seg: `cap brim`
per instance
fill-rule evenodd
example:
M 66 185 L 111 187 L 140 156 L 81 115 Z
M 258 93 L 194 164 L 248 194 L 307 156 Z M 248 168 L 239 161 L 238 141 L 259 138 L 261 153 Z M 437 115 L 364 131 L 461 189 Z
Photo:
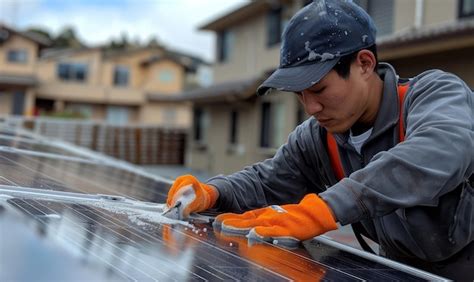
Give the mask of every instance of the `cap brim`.
M 294 67 L 283 68 L 279 68 L 258 87 L 257 91 L 257 95 L 261 96 L 266 94 L 268 90 L 273 89 L 281 91 L 298 92 L 308 88 L 320 81 L 337 63 L 340 59 L 334 59 L 322 62 Z

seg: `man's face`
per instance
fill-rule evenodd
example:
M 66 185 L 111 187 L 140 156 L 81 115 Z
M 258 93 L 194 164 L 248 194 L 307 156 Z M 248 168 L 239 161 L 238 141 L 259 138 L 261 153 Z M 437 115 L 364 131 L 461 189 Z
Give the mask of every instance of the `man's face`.
M 349 77 L 345 79 L 339 76 L 336 71 L 332 70 L 319 82 L 311 87 L 296 94 L 303 105 L 307 114 L 313 116 L 319 121 L 320 125 L 324 127 L 331 133 L 342 133 L 347 131 L 357 122 L 362 120 L 367 113 L 369 95 L 364 80 L 359 77 L 359 73 L 356 66 L 352 63 Z

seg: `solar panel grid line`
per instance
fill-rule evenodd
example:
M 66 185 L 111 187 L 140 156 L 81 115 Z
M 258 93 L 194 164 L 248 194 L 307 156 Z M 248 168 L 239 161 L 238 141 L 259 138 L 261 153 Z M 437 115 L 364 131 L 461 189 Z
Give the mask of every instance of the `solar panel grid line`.
M 139 169 L 134 165 L 112 158 L 108 156 L 98 154 L 97 152 L 93 152 L 89 150 L 84 148 L 80 148 L 60 141 L 51 141 L 54 145 L 67 150 L 73 153 L 79 154 L 84 156 L 108 164 L 106 165 L 122 168 L 136 174 L 142 175 L 157 181 L 164 182 L 171 184 L 173 182 L 169 179 L 165 178 L 158 175 L 151 174 Z M 145 156 L 150 155 L 148 151 L 145 155 Z M 34 138 L 42 138 L 38 136 Z
M 117 182 L 113 180 L 120 179 L 120 182 L 116 183 L 123 186 L 127 186 L 131 191 L 135 188 L 142 188 L 142 190 L 149 191 L 153 194 L 158 195 L 161 197 L 166 197 L 167 195 L 166 191 L 159 191 L 161 190 L 151 188 L 152 185 L 144 185 L 149 183 L 150 181 L 144 177 L 138 177 L 134 175 L 135 178 L 134 181 L 128 182 L 125 180 L 129 179 L 125 176 L 134 174 L 131 174 L 126 171 L 124 172 L 120 172 L 120 178 L 116 178 L 109 174 L 101 174 L 100 175 L 100 170 L 95 169 L 92 167 L 84 167 L 84 173 L 88 175 L 97 174 L 104 178 L 104 180 L 112 182 Z M 54 170 L 58 168 L 51 166 Z M 49 163 L 44 165 L 49 166 Z
M 43 143 L 44 142 L 30 142 L 16 141 L 13 139 L 0 139 L 0 145 L 3 146 L 32 151 L 45 152 L 68 156 L 74 156 L 79 157 L 79 156 L 61 149 L 53 147 Z
M 221 277 L 214 272 L 209 271 L 198 265 L 195 265 L 196 268 L 200 269 L 200 270 L 205 272 L 210 275 L 211 279 L 213 280 L 218 279 L 222 281 L 226 280 L 225 279 L 224 277 Z M 205 279 L 205 281 L 208 281 L 208 279 Z
M 170 276 L 166 273 L 151 265 L 147 262 L 142 259 L 136 257 L 136 256 L 132 255 L 133 259 L 137 261 L 142 263 L 143 265 L 148 266 L 154 270 L 170 278 Z M 111 229 L 105 225 L 103 225 L 103 228 L 107 229 L 119 237 L 127 241 L 137 244 L 138 243 L 129 238 L 119 233 L 112 229 Z M 110 245 L 112 248 L 117 249 L 121 249 L 111 243 L 107 240 L 101 237 L 96 235 L 96 237 L 97 237 L 103 241 L 106 245 Z M 89 219 L 93 221 L 95 221 L 95 219 L 93 219 L 82 213 L 74 209 L 71 210 L 75 213 L 76 213 L 81 216 Z M 86 232 L 91 233 L 88 229 Z M 121 257 L 117 257 L 122 260 L 123 258 Z M 122 253 L 127 254 L 127 251 Z M 148 274 L 147 272 L 147 276 L 151 276 Z M 97 245 L 100 246 L 102 245 Z
M 148 243 L 161 243 L 159 244 L 167 243 L 160 240 L 156 241 L 157 238 L 149 235 L 149 234 L 142 232 L 144 231 L 137 228 L 133 227 L 132 228 L 133 230 L 143 234 L 145 237 L 142 236 L 136 233 L 132 232 L 132 235 L 136 236 L 142 239 Z M 98 214 L 94 213 L 95 214 L 99 217 L 108 222 L 118 227 L 119 227 L 116 223 L 110 220 L 105 214 L 106 213 L 101 212 L 97 206 L 92 209 L 97 210 Z M 104 228 L 115 234 L 119 237 L 120 237 L 126 241 L 130 241 L 131 240 L 131 242 L 136 244 L 138 242 L 136 242 L 129 238 L 122 235 L 122 234 L 118 233 L 114 230 L 109 228 L 105 225 Z M 77 210 L 73 209 L 72 208 L 72 212 L 76 213 L 82 217 L 86 218 L 91 220 L 97 222 L 96 220 Z M 40 202 L 36 201 L 35 202 L 44 207 L 49 209 L 50 211 L 55 212 L 57 212 L 43 205 Z M 64 207 L 70 209 L 69 205 Z M 167 260 L 171 263 L 173 263 L 173 261 L 171 260 Z M 183 268 L 183 270 L 189 272 L 187 269 Z M 153 241 L 148 239 L 152 237 Z M 67 200 L 67 197 L 62 199 Z M 27 204 L 29 204 L 27 202 L 23 201 Z M 145 263 L 143 264 L 147 265 L 149 264 Z M 85 231 L 89 232 L 88 230 Z M 189 273 L 192 274 L 194 273 Z
M 15 164 L 37 174 L 49 177 L 49 176 L 41 172 L 38 173 L 37 170 L 35 170 L 20 163 L 10 159 L 4 156 L 0 156 L 0 158 L 6 159 Z M 76 188 L 76 190 L 86 193 L 87 192 L 80 189 L 81 188 Z M 109 189 L 108 188 L 105 190 L 109 190 L 109 192 L 115 192 L 115 190 Z M 32 163 L 33 163 L 37 160 L 33 159 L 30 159 Z M 68 174 L 72 176 L 72 178 L 76 178 L 78 177 L 74 175 Z M 95 184 L 96 183 L 90 182 L 90 184 L 94 186 Z M 47 164 L 46 163 L 42 163 L 42 165 L 47 166 Z M 85 182 L 89 181 L 86 179 L 84 179 Z M 52 187 L 51 187 L 47 186 L 52 189 L 54 188 Z M 55 180 L 54 177 L 53 180 Z
M 96 162 L 86 159 L 78 157 L 66 156 L 61 155 L 52 153 L 39 152 L 30 150 L 18 149 L 13 147 L 1 146 L 0 147 L 0 152 L 9 152 L 28 155 L 33 156 L 56 159 L 73 161 L 83 163 L 91 164 L 95 164 Z
M 212 249 L 215 250 L 219 251 L 220 253 L 224 253 L 236 259 L 236 260 L 240 260 L 244 261 L 248 264 L 252 265 L 255 267 L 263 269 L 268 272 L 272 274 L 285 280 L 289 280 L 289 278 L 275 271 L 270 268 L 261 265 L 257 263 L 253 260 L 240 256 L 235 253 L 222 248 L 218 247 L 204 239 L 197 237 L 193 237 L 194 239 L 198 241 L 202 244 L 207 246 Z M 261 242 L 262 245 L 266 245 L 271 248 L 274 247 L 274 246 L 266 242 Z M 183 234 L 182 230 L 177 230 L 177 232 Z M 319 264 L 318 262 L 314 261 L 312 262 Z M 212 232 L 208 233 L 212 235 Z M 285 249 L 285 251 L 289 251 L 287 250 Z
M 361 278 L 356 276 L 349 273 L 347 273 L 326 263 L 320 261 L 316 261 L 311 258 L 306 257 L 294 252 L 291 252 L 294 256 L 298 257 L 304 261 L 308 261 L 315 262 L 320 265 L 323 266 L 328 269 L 332 269 L 334 271 L 344 273 L 344 275 L 350 276 L 351 277 L 357 280 L 361 280 Z M 283 253 L 286 252 L 290 252 L 287 248 L 281 247 L 283 246 L 276 245 L 266 242 L 263 243 L 268 245 L 274 248 L 280 249 Z
M 216 249 L 220 251 L 222 251 L 218 248 L 217 248 L 211 244 L 210 244 L 204 240 L 202 240 L 198 237 L 196 237 L 192 239 L 194 239 L 200 241 L 200 243 L 209 245 L 211 248 Z M 134 228 L 132 229 L 138 230 L 138 232 L 142 233 L 143 231 L 139 229 Z M 143 235 L 147 237 L 149 237 L 149 234 L 145 233 Z M 178 230 L 178 232 L 182 233 L 183 235 L 187 236 L 187 235 Z M 272 273 L 280 275 L 281 274 L 276 273 L 272 271 Z M 156 237 L 151 237 L 151 238 L 156 240 Z M 212 264 L 212 261 L 209 261 L 209 264 Z M 238 258 L 241 260 L 243 258 L 237 257 Z M 154 243 L 153 242 L 151 242 L 151 240 L 150 243 Z M 252 263 L 254 262 L 248 261 Z M 148 241 L 149 240 L 145 239 L 146 240 Z M 267 271 L 269 270 L 267 269 L 266 269 Z M 163 243 L 162 241 L 161 243 Z M 284 277 L 283 275 L 282 277 Z
M 102 248 L 107 245 L 112 247 L 112 249 L 120 249 L 120 248 L 111 243 L 106 239 L 90 231 L 85 228 L 81 228 L 86 232 L 92 234 L 96 238 L 102 241 L 103 245 L 93 241 L 86 238 L 86 240 L 90 241 L 91 245 L 94 245 Z M 133 265 L 126 261 L 121 257 L 117 256 L 112 253 L 112 255 L 122 261 L 126 264 L 131 266 L 135 269 L 149 278 L 155 281 L 158 281 L 148 273 Z M 150 265 L 146 262 L 141 259 L 134 258 L 139 262 L 143 263 L 143 265 L 148 266 L 157 272 L 169 278 L 168 274 L 162 271 L 157 268 Z M 95 220 L 73 209 L 72 208 L 72 212 L 76 213 L 89 219 L 95 222 Z M 105 226 L 105 228 L 129 241 L 129 238 L 125 237 L 122 235 L 112 230 Z M 73 223 L 73 221 L 71 221 L 66 217 L 61 217 L 64 219 Z M 41 206 L 50 209 L 43 205 L 39 202 L 35 201 Z M 36 209 L 35 207 L 26 202 L 25 203 Z M 77 233 L 73 229 L 72 232 Z M 53 212 L 56 211 L 49 209 Z M 70 208 L 67 205 L 66 208 Z M 127 252 L 122 252 L 125 253 Z
M 19 177 L 24 177 L 24 175 L 17 175 L 16 172 L 17 172 L 15 168 L 7 166 L 5 167 L 3 162 L 2 161 L 8 160 L 11 164 L 11 160 L 8 159 L 3 157 L 4 156 L 0 156 L 0 165 L 3 175 L 8 174 L 9 178 L 8 179 L 13 182 L 20 186 L 27 185 L 27 183 L 22 183 L 22 179 L 19 179 Z M 33 173 L 34 173 L 34 171 L 30 171 Z
M 162 245 L 167 243 L 158 238 L 151 235 L 136 227 L 132 225 L 130 226 L 132 230 L 131 235 L 135 236 L 150 244 L 158 244 Z M 172 260 L 165 257 L 164 260 L 176 266 L 181 269 L 185 272 L 189 272 L 190 275 L 196 275 L 195 273 L 191 272 L 187 269 L 182 267 L 178 264 L 177 264 Z M 101 218 L 117 226 L 115 222 L 110 221 L 107 215 L 102 211 L 98 210 L 98 213 L 94 213 Z M 125 240 L 132 240 L 133 243 L 138 243 L 131 239 L 122 235 L 118 233 L 114 230 L 107 227 L 104 227 Z M 78 213 L 85 217 L 90 219 L 91 218 L 76 210 L 73 212 Z M 99 208 L 95 207 L 93 208 L 96 210 Z
M 326 245 L 335 247 L 338 249 L 344 250 L 350 253 L 356 254 L 359 257 L 374 261 L 383 265 L 415 276 L 420 278 L 433 280 L 440 281 L 450 281 L 443 277 L 406 265 L 392 260 L 386 259 L 381 257 L 367 252 L 363 252 L 330 239 L 325 235 L 315 238 L 320 242 Z
M 137 280 L 130 277 L 124 272 L 117 268 L 112 264 L 110 264 L 105 261 L 103 262 L 109 265 L 109 266 L 113 268 L 119 273 L 126 277 L 130 280 L 137 281 Z M 74 241 L 67 238 L 67 237 L 63 239 L 66 240 L 73 245 L 74 245 L 86 251 L 88 251 L 80 244 L 76 244 L 78 243 Z M 27 210 L 21 207 L 22 206 L 17 206 L 18 208 L 22 210 L 26 213 L 31 215 L 33 217 L 35 216 Z M 99 256 L 95 254 L 91 254 L 101 260 L 103 259 Z M 42 220 L 38 220 L 44 224 L 46 224 L 47 223 Z
M 240 280 L 224 272 L 217 268 L 210 265 L 208 266 L 213 272 L 217 273 L 221 273 L 220 274 L 225 276 L 226 277 L 222 279 L 224 280 L 229 281 L 240 281 Z
M 116 189 L 112 189 L 107 186 L 102 185 L 98 185 L 96 182 L 92 181 L 87 178 L 79 177 L 76 175 L 68 172 L 64 170 L 64 168 L 59 167 L 55 167 L 44 162 L 41 165 L 52 168 L 53 170 L 57 170 L 67 175 L 71 179 L 76 179 L 80 181 L 83 181 L 87 183 L 92 187 L 96 187 L 107 191 L 111 193 L 117 193 Z M 4 156 L 0 156 L 0 158 L 4 158 L 7 159 L 13 163 L 26 169 L 36 173 L 36 174 L 43 175 L 47 177 L 51 178 L 50 174 L 46 174 L 42 172 L 39 172 L 36 170 L 7 158 Z M 85 193 L 89 192 L 75 186 L 75 190 Z M 33 164 L 39 160 L 30 158 L 29 164 Z M 118 193 L 121 196 L 127 195 L 118 191 Z M 61 182 L 60 180 L 53 178 L 51 179 Z M 160 192 L 153 191 L 154 195 L 155 194 Z M 109 176 L 107 173 L 106 175 L 107 179 Z M 165 194 L 160 193 L 163 197 Z M 131 198 L 136 200 L 136 198 L 132 197 Z M 52 188 L 54 187 L 49 187 Z
M 42 141 L 35 140 L 35 139 L 20 137 L 13 136 L 7 135 L 0 133 L 0 139 L 5 140 L 10 140 L 18 142 L 22 142 L 26 143 L 46 145 L 46 143 Z
M 13 186 L 19 186 L 19 185 L 12 181 L 11 181 L 8 179 L 2 176 L 0 176 L 0 181 L 5 181 L 3 182 L 5 183 L 7 183 Z M 0 182 L 1 184 L 2 182 Z
M 141 185 L 140 183 L 139 185 Z

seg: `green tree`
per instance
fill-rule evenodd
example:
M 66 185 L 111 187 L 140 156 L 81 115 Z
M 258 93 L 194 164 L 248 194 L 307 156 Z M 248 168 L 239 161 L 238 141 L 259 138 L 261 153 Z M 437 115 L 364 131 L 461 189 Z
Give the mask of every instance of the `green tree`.
M 75 31 L 73 27 L 67 26 L 69 27 L 64 27 L 60 32 L 53 40 L 53 47 L 62 48 L 75 48 L 82 47 L 84 46 L 78 38 Z

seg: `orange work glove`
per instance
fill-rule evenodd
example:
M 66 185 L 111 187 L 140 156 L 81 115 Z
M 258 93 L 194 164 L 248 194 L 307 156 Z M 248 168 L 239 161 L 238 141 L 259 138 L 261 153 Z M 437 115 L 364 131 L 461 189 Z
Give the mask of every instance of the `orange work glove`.
M 188 218 L 190 213 L 203 211 L 213 207 L 218 199 L 218 192 L 214 187 L 200 182 L 192 175 L 183 175 L 176 179 L 168 193 L 167 202 L 168 208 L 176 208 L 173 212 L 166 213 L 166 216 L 175 219 L 184 219 Z
M 320 197 L 315 194 L 307 194 L 299 204 L 290 204 L 281 206 L 273 205 L 268 207 L 250 211 L 240 214 L 227 213 L 217 216 L 213 225 L 224 233 L 242 235 L 246 235 L 250 240 L 255 239 L 291 247 L 296 246 L 301 241 L 309 239 L 326 232 L 337 229 L 337 225 L 330 209 L 324 201 Z

